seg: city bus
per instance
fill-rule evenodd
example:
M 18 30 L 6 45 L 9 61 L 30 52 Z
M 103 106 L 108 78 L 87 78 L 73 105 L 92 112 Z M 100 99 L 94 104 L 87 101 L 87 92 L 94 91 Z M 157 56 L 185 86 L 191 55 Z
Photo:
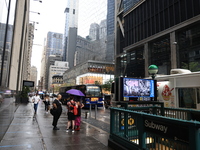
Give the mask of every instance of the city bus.
M 59 90 L 59 94 L 63 95 L 62 96 L 62 102 L 64 105 L 66 101 L 69 97 L 69 94 L 65 93 L 69 90 L 72 89 L 76 89 L 81 91 L 85 96 L 86 97 L 75 97 L 77 98 L 81 98 L 82 102 L 83 103 L 85 108 L 89 108 L 91 103 L 93 108 L 95 105 L 93 104 L 96 104 L 98 108 L 99 107 L 103 107 L 103 96 L 101 87 L 98 85 L 75 85 L 73 86 L 61 87 Z

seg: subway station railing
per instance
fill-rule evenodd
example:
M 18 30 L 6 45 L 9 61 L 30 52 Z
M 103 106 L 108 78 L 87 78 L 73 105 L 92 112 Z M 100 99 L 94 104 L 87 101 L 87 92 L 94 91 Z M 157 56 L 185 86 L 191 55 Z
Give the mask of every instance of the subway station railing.
M 116 143 L 127 149 L 146 150 L 200 150 L 200 121 L 195 121 L 195 117 L 198 116 L 199 112 L 194 110 L 180 109 L 164 108 L 162 103 L 157 102 L 152 104 L 136 103 L 121 104 L 117 103 L 122 107 L 114 107 L 110 108 L 110 117 L 111 115 L 110 124 L 110 131 L 109 146 L 114 148 L 112 143 Z

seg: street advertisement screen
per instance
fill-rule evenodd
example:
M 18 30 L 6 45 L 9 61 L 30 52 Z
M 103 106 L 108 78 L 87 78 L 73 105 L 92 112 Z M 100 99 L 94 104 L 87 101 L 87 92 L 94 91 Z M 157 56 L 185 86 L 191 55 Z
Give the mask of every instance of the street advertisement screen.
M 29 81 L 23 80 L 23 86 L 32 87 L 34 87 L 34 81 Z
M 138 98 L 136 97 L 155 97 L 155 90 L 154 92 L 155 87 L 154 80 L 147 79 L 143 79 L 127 78 L 123 78 L 122 84 L 123 88 L 122 93 L 124 98 L 134 97 Z

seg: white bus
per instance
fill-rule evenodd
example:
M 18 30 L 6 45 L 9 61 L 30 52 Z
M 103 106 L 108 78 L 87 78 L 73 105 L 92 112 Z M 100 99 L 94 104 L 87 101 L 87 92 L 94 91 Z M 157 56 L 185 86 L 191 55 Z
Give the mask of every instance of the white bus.
M 189 70 L 181 69 L 172 69 L 171 71 L 171 75 L 168 75 L 158 76 L 155 78 L 157 81 L 157 101 L 164 102 L 164 106 L 166 107 L 179 108 L 185 108 L 196 109 L 200 110 L 200 72 L 190 72 Z

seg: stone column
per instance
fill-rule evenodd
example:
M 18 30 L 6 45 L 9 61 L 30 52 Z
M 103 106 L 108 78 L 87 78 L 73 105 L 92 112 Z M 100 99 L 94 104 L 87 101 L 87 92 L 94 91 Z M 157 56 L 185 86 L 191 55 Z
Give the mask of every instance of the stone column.
M 144 69 L 145 73 L 145 77 L 148 77 L 149 76 L 148 69 L 149 65 L 149 61 L 148 52 L 149 54 L 148 47 L 148 43 L 145 43 L 144 46 L 144 56 L 143 56 L 145 60 L 145 71 Z
M 171 56 L 171 69 L 173 69 L 177 68 L 177 61 L 176 52 L 177 44 L 175 36 L 175 32 L 176 31 L 170 33 L 170 42 Z

